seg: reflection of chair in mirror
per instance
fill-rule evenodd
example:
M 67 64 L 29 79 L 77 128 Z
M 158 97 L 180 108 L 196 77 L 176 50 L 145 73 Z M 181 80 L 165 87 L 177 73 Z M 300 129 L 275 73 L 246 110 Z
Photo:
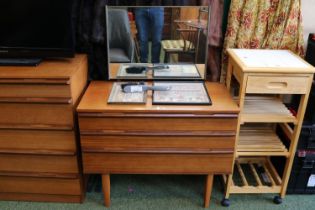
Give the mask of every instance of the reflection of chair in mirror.
M 171 55 L 176 54 L 179 56 L 182 54 L 190 55 L 192 63 L 197 63 L 198 41 L 199 43 L 199 33 L 198 29 L 192 26 L 191 26 L 184 21 L 174 21 L 177 26 L 176 32 L 179 33 L 179 39 L 173 40 L 163 40 L 162 43 L 162 47 L 165 53 L 164 63 L 170 62 L 171 58 L 170 60 Z
M 108 24 L 107 28 L 108 32 L 109 57 L 110 62 L 119 63 L 127 63 L 134 62 L 134 43 L 131 34 L 127 10 L 122 9 L 108 9 Z
M 137 31 L 135 22 L 133 16 L 131 18 L 129 17 L 131 19 L 130 21 L 130 25 L 132 37 L 134 41 L 135 51 L 134 49 L 135 57 L 135 61 L 133 62 L 140 62 L 140 48 L 137 36 Z

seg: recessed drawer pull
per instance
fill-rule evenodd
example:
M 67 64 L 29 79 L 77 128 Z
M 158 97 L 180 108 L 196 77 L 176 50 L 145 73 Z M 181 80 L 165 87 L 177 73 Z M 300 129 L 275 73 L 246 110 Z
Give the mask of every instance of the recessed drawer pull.
M 274 89 L 278 89 L 287 88 L 288 84 L 287 82 L 270 82 L 267 84 L 267 88 Z

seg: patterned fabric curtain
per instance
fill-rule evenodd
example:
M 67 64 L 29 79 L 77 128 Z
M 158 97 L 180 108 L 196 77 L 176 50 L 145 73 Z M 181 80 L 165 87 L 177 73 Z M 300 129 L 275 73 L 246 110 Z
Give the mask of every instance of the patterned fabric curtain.
M 225 82 L 227 61 L 226 49 L 230 48 L 271 49 L 288 49 L 303 57 L 304 53 L 304 48 L 303 33 L 301 11 L 301 0 L 232 0 L 229 11 L 228 22 L 223 49 L 222 66 L 220 82 Z

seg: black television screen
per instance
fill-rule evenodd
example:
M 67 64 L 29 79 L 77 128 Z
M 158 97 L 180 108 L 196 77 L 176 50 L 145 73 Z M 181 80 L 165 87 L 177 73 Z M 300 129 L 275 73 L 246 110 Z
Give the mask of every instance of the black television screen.
M 74 53 L 74 44 L 72 18 L 72 0 L 0 0 L 0 58 L 24 58 L 35 57 L 39 58 L 54 57 L 73 57 Z

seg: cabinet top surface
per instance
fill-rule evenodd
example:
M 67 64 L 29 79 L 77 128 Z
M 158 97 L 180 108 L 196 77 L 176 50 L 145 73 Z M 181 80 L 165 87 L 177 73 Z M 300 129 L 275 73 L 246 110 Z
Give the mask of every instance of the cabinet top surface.
M 228 53 L 231 59 L 235 61 L 240 67 L 244 72 L 255 72 L 259 73 L 264 72 L 290 73 L 315 73 L 315 68 L 289 50 L 277 50 L 255 49 L 228 49 Z
M 89 112 L 100 112 L 106 113 L 110 112 L 139 113 L 169 113 L 174 114 L 178 113 L 203 114 L 234 113 L 238 113 L 239 109 L 235 102 L 232 99 L 229 93 L 223 84 L 206 82 L 207 90 L 212 101 L 212 105 L 152 105 L 152 92 L 148 91 L 146 104 L 108 104 L 107 101 L 110 94 L 113 82 L 96 81 L 92 81 L 89 86 L 82 99 L 77 109 L 78 113 Z
M 0 78 L 5 79 L 19 78 L 24 79 L 28 79 L 33 78 L 31 79 L 44 78 L 58 78 L 62 79 L 65 78 L 69 78 L 77 69 L 81 67 L 82 63 L 86 61 L 86 56 L 82 54 L 77 54 L 74 58 L 68 59 L 48 60 L 44 60 L 37 66 L 0 66 Z

